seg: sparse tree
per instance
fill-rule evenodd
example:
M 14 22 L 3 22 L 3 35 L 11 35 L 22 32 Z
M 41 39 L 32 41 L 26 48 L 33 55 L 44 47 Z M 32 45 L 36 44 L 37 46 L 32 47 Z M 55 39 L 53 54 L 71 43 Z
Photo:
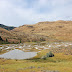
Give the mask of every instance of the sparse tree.
M 3 41 L 3 40 L 0 35 L 0 40 Z
M 6 37 L 6 42 L 8 42 L 7 38 Z
M 46 60 L 47 57 L 46 56 L 42 56 L 42 58 L 40 59 Z
M 21 44 L 21 40 L 20 38 L 20 42 Z

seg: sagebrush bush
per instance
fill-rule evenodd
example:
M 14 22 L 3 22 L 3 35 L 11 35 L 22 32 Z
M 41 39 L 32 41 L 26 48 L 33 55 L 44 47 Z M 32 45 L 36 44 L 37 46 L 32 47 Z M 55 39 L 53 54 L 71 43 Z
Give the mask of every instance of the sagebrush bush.
M 51 57 L 55 56 L 54 55 L 51 51 L 44 56 L 41 57 L 43 58 L 40 58 L 46 60 L 46 58 Z
M 53 57 L 54 55 L 51 51 L 45 55 L 48 57 Z
M 42 58 L 40 58 L 46 60 L 47 57 L 46 56 L 42 56 Z

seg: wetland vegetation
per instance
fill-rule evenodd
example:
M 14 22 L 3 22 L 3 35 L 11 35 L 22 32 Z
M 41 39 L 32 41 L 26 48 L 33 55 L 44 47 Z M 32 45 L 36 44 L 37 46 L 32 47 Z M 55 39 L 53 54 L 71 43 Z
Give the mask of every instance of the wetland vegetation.
M 13 44 L 6 44 L 0 45 L 0 71 L 3 72 L 71 72 L 72 70 L 72 42 L 51 42 L 53 43 L 49 42 L 25 42 L 27 43 Z M 31 55 L 33 56 L 28 58 L 30 59 L 27 58 L 23 59 L 16 59 L 8 58 L 4 58 L 2 57 L 1 59 L 1 55 L 4 55 L 6 57 L 4 54 L 8 55 L 7 57 L 10 57 L 8 56 L 13 57 L 11 56 L 10 55 L 10 54 L 14 56 L 17 56 L 18 58 L 22 57 L 22 55 L 24 52 L 29 53 L 25 56 L 26 58 L 28 54 L 29 57 L 32 52 L 35 53 Z M 53 56 L 51 56 L 49 58 L 49 54 Z M 45 55 L 45 59 L 43 58 Z

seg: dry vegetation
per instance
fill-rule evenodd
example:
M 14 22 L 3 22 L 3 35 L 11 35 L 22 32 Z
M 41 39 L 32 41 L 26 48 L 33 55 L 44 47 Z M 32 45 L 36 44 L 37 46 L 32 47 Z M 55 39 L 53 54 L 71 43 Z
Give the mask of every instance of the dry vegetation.
M 44 40 L 49 41 L 57 41 L 55 40 L 64 41 L 72 41 L 72 21 L 58 21 L 50 22 L 46 21 L 48 22 L 40 22 L 36 24 L 32 25 L 24 25 L 14 29 L 10 31 L 8 31 L 4 29 L 0 28 L 0 36 L 4 37 L 2 38 L 6 38 L 10 41 L 9 42 L 13 41 L 12 42 L 14 41 L 15 42 L 20 42 L 21 39 L 22 41 L 23 42 L 29 41 L 28 42 L 32 41 L 30 42 L 35 41 L 46 41 Z
M 51 48 L 48 50 L 43 50 L 37 54 L 38 55 L 33 58 L 28 60 L 14 60 L 0 59 L 0 72 L 49 72 L 47 71 L 56 72 L 54 71 L 59 72 L 72 72 L 72 46 L 65 47 L 61 46 L 63 47 L 55 48 Z M 24 25 L 14 29 L 10 31 L 8 31 L 2 28 L 0 28 L 0 35 L 2 38 L 2 39 L 6 40 L 6 38 L 7 38 L 9 42 L 13 42 L 15 43 L 20 42 L 21 39 L 21 42 L 25 42 L 29 41 L 27 42 L 34 41 L 52 41 L 50 42 L 55 41 L 72 41 L 72 21 L 56 21 L 54 22 L 40 22 L 36 24 L 32 25 Z M 46 60 L 41 59 L 42 56 L 47 55 L 45 54 L 51 51 L 54 55 L 54 57 L 50 57 L 46 58 Z M 31 50 L 35 50 L 34 48 Z M 5 52 L 5 51 L 3 52 L 4 54 Z M 0 53 L 2 54 L 2 52 Z
M 42 50 L 40 53 L 36 54 L 38 55 L 33 58 L 28 60 L 13 60 L 7 59 L 9 60 L 5 59 L 0 59 L 0 71 L 3 72 L 51 72 L 49 71 L 54 72 L 72 72 L 72 55 L 71 51 L 72 53 L 72 48 L 71 47 L 67 47 L 69 48 L 68 52 L 67 49 L 63 48 L 57 49 L 52 50 L 54 49 L 46 50 Z M 49 57 L 45 60 L 40 58 L 45 55 L 46 55 L 46 53 L 50 52 L 48 51 L 52 51 L 54 53 L 54 57 Z M 65 54 L 66 52 L 67 50 L 67 54 Z

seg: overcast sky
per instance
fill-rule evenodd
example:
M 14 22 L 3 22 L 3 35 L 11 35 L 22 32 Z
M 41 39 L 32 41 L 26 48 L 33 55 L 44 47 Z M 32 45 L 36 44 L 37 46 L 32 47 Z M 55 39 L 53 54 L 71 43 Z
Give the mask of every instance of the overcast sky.
M 26 24 L 34 24 L 41 21 L 49 21 L 64 20 L 72 20 L 72 0 L 0 0 L 0 24 L 3 24 L 11 26 L 16 26 L 16 27 Z

